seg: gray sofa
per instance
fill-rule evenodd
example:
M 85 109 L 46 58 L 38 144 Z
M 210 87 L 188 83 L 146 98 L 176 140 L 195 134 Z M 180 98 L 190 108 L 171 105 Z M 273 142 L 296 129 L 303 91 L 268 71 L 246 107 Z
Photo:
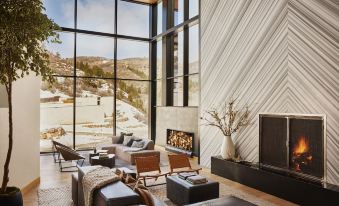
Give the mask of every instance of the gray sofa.
M 102 147 L 103 150 L 108 150 L 109 155 L 110 154 L 115 154 L 117 159 L 118 158 L 128 162 L 133 165 L 135 164 L 135 158 L 137 157 L 158 156 L 160 161 L 160 152 L 154 150 L 154 143 L 151 139 L 133 137 L 133 138 L 142 139 L 140 140 L 144 142 L 144 144 L 142 148 L 138 148 L 126 146 L 121 143 L 121 136 L 113 136 L 112 139 L 112 143 L 113 144 Z

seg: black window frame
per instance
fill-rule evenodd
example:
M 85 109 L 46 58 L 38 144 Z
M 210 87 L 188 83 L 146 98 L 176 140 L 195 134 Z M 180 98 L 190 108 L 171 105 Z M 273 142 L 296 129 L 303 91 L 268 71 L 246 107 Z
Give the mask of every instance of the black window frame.
M 109 37 L 114 38 L 114 74 L 113 78 L 107 78 L 114 81 L 114 101 L 113 110 L 115 115 L 113 117 L 113 135 L 116 135 L 116 99 L 117 81 L 121 80 L 147 82 L 151 85 L 149 86 L 148 115 L 148 136 L 155 142 L 156 126 L 157 89 L 157 60 L 157 41 L 162 40 L 162 80 L 162 100 L 163 106 L 173 106 L 173 85 L 170 80 L 173 79 L 173 49 L 174 43 L 173 34 L 182 31 L 184 32 L 184 72 L 183 76 L 184 82 L 184 102 L 183 107 L 198 107 L 196 106 L 188 106 L 188 89 L 189 76 L 199 74 L 199 72 L 193 73 L 189 73 L 189 49 L 188 45 L 189 41 L 189 28 L 200 23 L 200 0 L 197 0 L 199 10 L 197 15 L 189 18 L 189 0 L 184 0 L 184 21 L 174 27 L 174 0 L 162 0 L 163 4 L 162 15 L 162 31 L 159 35 L 157 32 L 157 3 L 151 4 L 130 0 L 114 0 L 115 4 L 114 8 L 115 12 L 114 27 L 114 33 L 109 33 L 87 30 L 77 29 L 77 4 L 78 0 L 74 0 L 74 28 L 60 27 L 60 32 L 71 32 L 74 36 L 74 55 L 73 75 L 53 75 L 59 77 L 73 78 L 73 97 L 74 101 L 73 106 L 73 148 L 76 149 L 76 123 L 76 81 L 80 78 L 85 78 L 104 79 L 106 78 L 93 77 L 78 77 L 76 74 L 76 62 L 77 34 L 83 34 L 94 35 L 102 37 Z M 122 39 L 145 42 L 149 43 L 149 80 L 135 79 L 125 79 L 117 77 L 117 39 Z M 149 6 L 149 38 L 123 35 L 118 34 L 117 30 L 118 12 L 118 1 L 122 1 Z
M 191 73 L 189 71 L 189 31 L 190 27 L 194 26 L 199 24 L 200 16 L 200 11 L 198 11 L 197 15 L 189 19 L 189 0 L 184 1 L 184 21 L 178 25 L 174 25 L 174 10 L 175 0 L 162 0 L 163 5 L 162 26 L 162 33 L 157 34 L 157 21 L 153 22 L 152 26 L 155 31 L 151 41 L 156 50 L 156 45 L 158 41 L 162 39 L 162 95 L 165 100 L 162 106 L 174 106 L 173 97 L 173 93 L 174 87 L 173 82 L 174 78 L 183 77 L 183 105 L 178 107 L 199 107 L 197 106 L 189 106 L 189 76 L 199 74 L 199 72 Z M 174 35 L 180 32 L 183 32 L 183 74 L 179 76 L 174 76 Z M 156 61 L 157 55 L 156 51 L 152 54 L 152 58 L 155 62 L 153 65 L 152 70 L 156 70 Z M 160 79 L 155 76 L 152 80 L 154 85 Z M 154 11 L 155 16 L 157 11 L 156 3 Z M 200 10 L 200 1 L 198 1 L 198 6 L 199 10 Z M 154 107 L 160 106 L 155 103 Z
M 153 83 L 152 78 L 154 77 L 154 73 L 152 70 L 152 54 L 153 50 L 152 48 L 153 24 L 155 17 L 153 13 L 153 5 L 141 2 L 137 2 L 132 0 L 114 0 L 114 10 L 115 14 L 114 23 L 114 33 L 109 33 L 79 29 L 77 29 L 77 20 L 78 0 L 74 0 L 74 28 L 62 27 L 56 32 L 68 32 L 74 34 L 74 52 L 73 56 L 74 60 L 73 65 L 73 75 L 61 75 L 55 74 L 54 77 L 72 78 L 73 82 L 73 125 L 73 149 L 76 149 L 76 106 L 77 108 L 76 99 L 76 88 L 77 80 L 86 78 L 95 79 L 108 79 L 113 81 L 114 85 L 114 89 L 113 114 L 113 135 L 116 135 L 116 125 L 117 127 L 116 118 L 117 111 L 116 104 L 117 98 L 116 94 L 117 88 L 117 81 L 128 81 L 149 82 L 149 88 L 148 115 L 148 136 L 155 141 L 154 136 L 155 132 L 152 128 L 151 122 L 152 122 L 155 114 L 152 110 L 152 106 L 156 100 L 155 97 L 152 97 L 154 93 L 152 88 Z M 101 37 L 108 37 L 114 39 L 114 65 L 113 69 L 114 76 L 111 78 L 94 77 L 82 76 L 77 76 L 76 72 L 77 66 L 76 67 L 77 59 L 77 34 L 84 34 L 96 36 Z M 149 79 L 139 79 L 121 78 L 117 77 L 117 43 L 118 39 L 122 39 L 126 40 L 137 41 L 148 43 L 149 51 Z M 118 34 L 117 28 L 118 14 L 118 1 L 124 1 L 137 4 L 144 5 L 149 7 L 149 26 L 150 30 L 148 38 L 134 36 L 122 35 Z M 91 148 L 81 149 L 84 150 L 93 149 Z M 53 151 L 48 152 L 39 152 L 42 153 L 49 153 Z

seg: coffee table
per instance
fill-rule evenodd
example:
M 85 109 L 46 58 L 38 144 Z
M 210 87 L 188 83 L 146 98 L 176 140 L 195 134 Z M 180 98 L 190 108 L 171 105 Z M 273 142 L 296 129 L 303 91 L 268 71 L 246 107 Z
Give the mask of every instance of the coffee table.
M 92 164 L 91 161 L 92 161 L 92 157 L 97 156 L 101 153 L 106 153 L 107 155 L 108 150 L 97 150 L 96 152 L 92 151 L 89 152 L 89 160 L 90 164 Z
M 115 165 L 115 155 L 113 154 L 109 154 L 107 158 L 99 158 L 99 156 L 94 156 L 90 157 L 90 164 L 93 165 L 98 165 L 105 166 L 111 168 L 113 168 Z
M 166 185 L 167 189 L 167 197 L 173 202 L 178 205 L 183 205 L 195 203 L 204 201 L 217 198 L 219 197 L 219 183 L 215 181 L 209 179 L 206 183 L 193 185 L 185 180 L 182 179 L 177 176 L 168 176 L 166 180 L 167 181 Z

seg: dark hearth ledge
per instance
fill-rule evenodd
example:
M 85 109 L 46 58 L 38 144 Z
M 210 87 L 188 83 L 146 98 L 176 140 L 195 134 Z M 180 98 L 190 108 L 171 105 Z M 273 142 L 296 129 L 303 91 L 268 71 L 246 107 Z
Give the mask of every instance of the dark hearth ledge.
M 302 205 L 333 205 L 334 202 L 339 202 L 339 187 L 334 185 L 328 184 L 324 185 L 307 182 L 291 177 L 269 171 L 265 169 L 260 169 L 258 165 L 231 161 L 223 159 L 219 156 L 211 157 L 211 173 L 228 179 L 250 187 L 261 191 L 287 200 Z

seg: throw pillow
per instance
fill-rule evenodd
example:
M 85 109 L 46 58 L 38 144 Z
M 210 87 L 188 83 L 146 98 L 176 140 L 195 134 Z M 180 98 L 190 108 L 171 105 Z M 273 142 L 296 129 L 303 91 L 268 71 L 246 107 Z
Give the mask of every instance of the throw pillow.
M 136 142 L 141 141 L 143 140 L 137 137 L 133 136 L 133 138 L 128 142 L 126 146 L 131 147 L 134 141 L 138 141 Z
M 134 133 L 129 133 L 121 132 L 120 135 L 120 137 L 117 143 L 120 144 L 122 144 L 124 140 L 124 136 L 132 136 L 133 134 Z
M 133 141 L 132 145 L 131 146 L 131 147 L 142 148 L 144 147 L 145 142 L 143 141 Z
M 136 141 L 132 138 L 131 140 L 130 138 L 130 140 L 127 144 L 126 146 L 131 147 L 131 145 L 134 144 L 132 143 Z
M 126 145 L 131 141 L 129 140 L 133 140 L 133 136 L 126 136 L 125 134 L 124 138 L 123 143 L 124 146 L 128 146 Z

